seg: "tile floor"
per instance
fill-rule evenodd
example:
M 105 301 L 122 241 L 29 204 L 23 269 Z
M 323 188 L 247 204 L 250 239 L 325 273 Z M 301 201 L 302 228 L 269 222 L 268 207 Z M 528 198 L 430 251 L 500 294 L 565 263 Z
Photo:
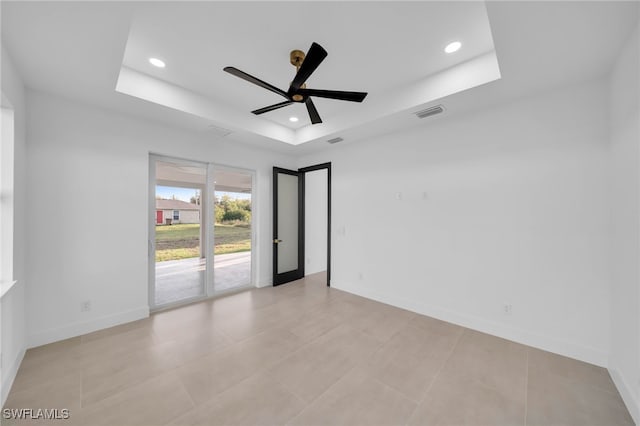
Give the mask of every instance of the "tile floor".
M 276 288 L 257 289 L 154 314 L 150 318 L 29 350 L 20 369 L 5 408 L 69 408 L 70 419 L 34 424 L 89 425 L 336 425 L 633 425 L 632 421 L 606 370 L 590 365 L 378 303 L 324 286 L 324 276 L 320 274 Z M 2 425 L 31 423 L 3 420 Z

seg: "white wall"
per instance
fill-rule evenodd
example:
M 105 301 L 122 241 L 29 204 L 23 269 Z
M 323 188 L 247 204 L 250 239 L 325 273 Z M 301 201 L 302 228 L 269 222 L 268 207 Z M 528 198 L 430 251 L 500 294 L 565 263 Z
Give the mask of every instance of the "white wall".
M 601 365 L 606 365 L 609 341 L 609 235 L 607 86 L 605 80 L 537 95 L 480 112 L 428 120 L 416 129 L 359 142 L 338 144 L 322 154 L 302 158 L 299 165 L 332 161 L 332 286 L 459 324 Z M 512 315 L 503 314 L 503 304 L 512 304 Z
M 639 82 L 640 68 L 638 64 L 640 46 L 638 40 L 640 36 L 637 29 L 625 45 L 613 69 L 611 77 L 611 129 L 612 215 L 613 233 L 611 253 L 612 257 L 612 299 L 611 322 L 611 348 L 609 370 L 636 423 L 640 425 L 640 207 L 640 114 L 639 101 L 640 97 Z
M 327 270 L 327 242 L 328 198 L 328 173 L 327 169 L 323 169 L 305 173 L 305 275 L 309 275 L 315 273 Z
M 27 166 L 26 149 L 26 110 L 24 88 L 23 83 L 14 66 L 13 62 L 3 45 L 1 51 L 2 58 L 1 81 L 2 94 L 10 103 L 13 108 L 14 122 L 13 207 L 14 211 L 13 228 L 13 279 L 18 282 L 6 293 L 0 302 L 0 333 L 0 345 L 2 356 L 2 361 L 0 377 L 0 405 L 3 405 L 24 353 L 26 342 L 25 290 L 28 280 L 26 273 L 26 221 L 25 223 L 27 194 L 26 187 Z
M 266 285 L 271 283 L 271 244 L 269 239 L 271 223 L 271 166 L 291 167 L 295 164 L 291 158 L 271 152 L 248 148 L 227 140 L 214 141 L 201 134 L 191 133 L 66 100 L 42 93 L 28 91 L 29 135 L 28 156 L 30 171 L 28 184 L 29 204 L 27 218 L 30 228 L 29 245 L 30 284 L 28 291 L 29 345 L 34 346 L 145 316 L 148 311 L 147 251 L 148 221 L 156 219 L 148 214 L 148 182 L 149 152 L 257 170 L 257 176 L 254 223 L 257 227 L 258 285 Z M 117 205 L 129 205 L 131 214 L 127 221 L 100 222 L 105 198 Z M 80 303 L 91 299 L 91 312 L 80 312 Z M 68 214 L 78 209 L 86 213 L 80 217 Z M 47 220 L 42 220 L 43 210 L 46 206 Z

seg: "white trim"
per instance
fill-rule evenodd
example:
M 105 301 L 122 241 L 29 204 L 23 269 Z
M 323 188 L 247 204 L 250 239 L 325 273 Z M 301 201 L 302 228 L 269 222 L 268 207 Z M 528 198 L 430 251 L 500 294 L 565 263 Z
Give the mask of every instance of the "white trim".
M 341 290 L 397 307 L 452 323 L 509 340 L 558 354 L 606 368 L 608 361 L 607 353 L 594 348 L 542 335 L 525 330 L 508 326 L 500 323 L 479 317 L 458 312 L 394 295 L 384 294 L 367 288 L 363 285 L 336 281 L 332 280 L 332 288 Z
M 616 368 L 609 368 L 608 370 L 613 381 L 636 425 L 640 425 L 640 405 L 638 401 L 631 390 L 632 389 Z
M 92 332 L 149 317 L 149 306 L 144 306 L 127 311 L 105 316 L 91 320 L 73 323 L 65 326 L 47 330 L 28 336 L 28 343 L 27 347 L 31 348 L 86 334 Z
M 6 294 L 14 287 L 17 282 L 17 281 L 13 280 L 15 281 L 0 282 L 0 300 Z
M 208 213 L 201 221 L 201 226 L 204 231 L 202 235 L 205 243 L 206 263 L 204 290 L 207 297 L 215 296 L 215 237 L 215 171 L 216 167 L 211 163 L 207 164 L 206 186 L 202 196 L 202 200 L 203 207 Z
M 149 213 L 150 221 L 148 227 L 148 302 L 151 312 L 155 312 L 197 302 L 220 295 L 227 294 L 227 290 L 215 291 L 215 254 L 205 256 L 206 261 L 204 289 L 204 295 L 171 302 L 161 305 L 155 305 L 155 238 L 156 216 L 155 193 L 156 185 L 163 181 L 171 186 L 196 187 L 201 190 L 201 213 L 200 218 L 201 240 L 201 252 L 208 253 L 213 253 L 215 245 L 215 214 L 209 214 L 215 212 L 215 172 L 219 170 L 243 173 L 251 176 L 251 199 L 252 207 L 251 230 L 251 275 L 249 284 L 232 290 L 243 290 L 248 288 L 257 287 L 257 270 L 259 251 L 258 235 L 259 212 L 256 187 L 257 183 L 257 170 L 210 162 L 191 160 L 157 153 L 149 152 Z M 175 164 L 195 166 L 206 169 L 205 185 L 162 180 L 157 180 L 156 161 L 163 161 Z
M 17 374 L 19 368 L 26 352 L 23 348 L 18 354 L 16 358 L 10 367 L 5 379 L 1 384 L 1 392 L 0 399 L 1 397 L 0 407 L 3 407 L 7 399 L 9 393 Z
M 151 309 L 155 309 L 155 231 L 157 219 L 156 214 L 156 204 L 155 200 L 156 184 L 156 159 L 154 154 L 150 153 L 148 159 L 148 172 L 149 176 L 148 189 L 148 204 L 149 214 L 151 218 L 148 227 L 148 254 L 147 258 L 148 268 L 148 299 L 147 303 Z M 164 222 L 164 212 L 163 210 L 163 224 Z

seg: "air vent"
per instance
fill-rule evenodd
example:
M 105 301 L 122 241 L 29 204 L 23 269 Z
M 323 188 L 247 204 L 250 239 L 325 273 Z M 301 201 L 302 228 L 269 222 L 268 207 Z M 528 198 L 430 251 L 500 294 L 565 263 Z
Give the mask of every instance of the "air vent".
M 232 133 L 232 131 L 212 124 L 208 126 L 207 127 L 207 131 L 212 134 L 219 137 L 223 137 L 227 136 Z
M 344 140 L 344 139 L 340 137 L 338 137 L 331 139 L 327 140 L 327 141 L 329 144 L 333 144 L 338 143 Z
M 444 112 L 444 107 L 441 105 L 437 105 L 414 113 L 417 117 L 421 119 L 435 115 L 439 114 L 443 112 Z

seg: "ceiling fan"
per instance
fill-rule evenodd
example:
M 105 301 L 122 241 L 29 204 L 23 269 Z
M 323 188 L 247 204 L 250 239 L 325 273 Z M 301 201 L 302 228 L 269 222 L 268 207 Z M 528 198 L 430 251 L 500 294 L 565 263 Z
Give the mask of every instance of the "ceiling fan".
M 295 102 L 305 104 L 309 114 L 312 124 L 322 123 L 320 116 L 311 98 L 312 96 L 354 102 L 362 102 L 367 95 L 365 92 L 307 89 L 305 82 L 327 56 L 327 51 L 314 41 L 306 54 L 299 50 L 293 50 L 290 54 L 290 62 L 298 70 L 287 92 L 233 67 L 225 67 L 224 71 L 285 97 L 286 101 L 252 111 L 252 113 L 258 115 L 287 106 Z

